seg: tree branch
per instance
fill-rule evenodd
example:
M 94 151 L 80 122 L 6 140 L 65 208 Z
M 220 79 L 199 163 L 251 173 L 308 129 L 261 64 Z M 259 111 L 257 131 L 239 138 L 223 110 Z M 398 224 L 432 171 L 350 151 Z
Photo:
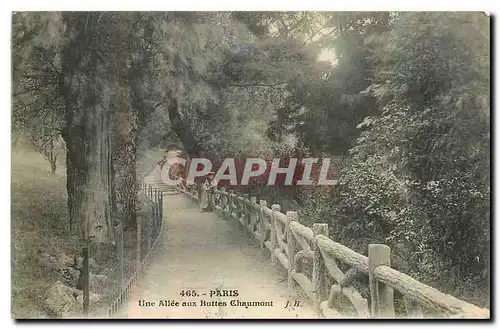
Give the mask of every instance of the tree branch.
M 306 40 L 299 49 L 301 49 L 312 42 L 315 36 L 316 37 L 320 31 L 326 28 L 328 28 L 328 26 L 325 26 L 320 28 L 317 31 L 313 32 L 313 34 L 309 37 Z M 332 34 L 337 31 L 337 28 L 335 27 L 329 32 L 325 34 L 320 36 L 320 38 L 324 38 Z
M 282 82 L 271 84 L 260 83 L 260 82 L 249 84 L 230 84 L 226 86 L 228 87 L 273 87 L 286 84 L 287 82 L 285 81 L 283 82 Z

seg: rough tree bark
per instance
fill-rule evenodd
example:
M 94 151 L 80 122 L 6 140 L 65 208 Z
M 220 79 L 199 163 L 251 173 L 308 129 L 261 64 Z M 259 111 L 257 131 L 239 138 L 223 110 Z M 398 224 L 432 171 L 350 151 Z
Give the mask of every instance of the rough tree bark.
M 117 113 L 117 139 L 114 150 L 115 178 L 117 209 L 117 219 L 123 223 L 125 228 L 132 228 L 136 226 L 137 179 L 136 174 L 137 130 L 137 117 L 131 98 L 130 85 L 130 63 L 131 63 L 128 33 L 130 33 L 131 21 L 130 23 L 131 13 L 120 13 L 119 58 L 119 72 L 118 79 L 120 99 L 120 107 Z
M 66 22 L 68 37 L 71 40 L 64 49 L 61 60 L 65 76 L 61 83 L 62 90 L 66 104 L 65 126 L 63 136 L 67 146 L 67 180 L 68 204 L 70 219 L 70 229 L 73 234 L 77 234 L 93 245 L 110 245 L 113 241 L 112 221 L 114 209 L 114 187 L 111 145 L 112 145 L 111 130 L 112 106 L 111 97 L 112 83 L 106 80 L 108 72 L 102 57 L 98 55 L 100 43 L 104 42 L 97 28 L 100 13 L 83 13 L 63 13 Z
M 113 196 L 111 142 L 109 116 L 100 106 L 95 104 L 81 109 L 76 108 L 69 111 L 65 140 L 67 144 L 67 179 L 68 203 L 70 218 L 70 228 L 73 233 L 79 233 L 87 241 L 97 243 L 111 243 L 113 239 L 111 224 L 113 209 Z

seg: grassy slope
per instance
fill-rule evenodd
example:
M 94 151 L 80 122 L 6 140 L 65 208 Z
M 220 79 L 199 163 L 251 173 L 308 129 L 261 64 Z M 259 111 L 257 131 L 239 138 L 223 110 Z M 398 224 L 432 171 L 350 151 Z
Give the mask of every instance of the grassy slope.
M 43 156 L 31 150 L 18 148 L 12 148 L 11 219 L 12 307 L 13 317 L 20 318 L 43 317 L 45 313 L 42 305 L 45 291 L 55 280 L 55 275 L 39 265 L 39 257 L 40 253 L 48 253 L 52 255 L 57 255 L 62 253 L 73 254 L 77 252 L 75 240 L 68 237 L 67 230 L 67 201 L 65 172 L 66 168 L 60 165 L 54 175 L 50 173 L 50 166 Z
M 49 164 L 42 155 L 19 144 L 12 148 L 11 220 L 12 306 L 12 313 L 14 318 L 36 318 L 45 317 L 46 313 L 43 307 L 44 293 L 56 280 L 56 274 L 40 266 L 39 257 L 41 253 L 47 253 L 51 255 L 67 254 L 72 255 L 79 253 L 77 241 L 67 234 L 68 222 L 66 182 L 66 167 L 60 163 L 55 174 L 51 175 Z M 162 149 L 147 150 L 139 158 L 137 172 L 139 180 L 152 170 L 165 153 Z M 127 248 L 131 250 L 126 255 L 134 259 L 135 243 Z M 65 158 L 61 157 L 62 163 Z

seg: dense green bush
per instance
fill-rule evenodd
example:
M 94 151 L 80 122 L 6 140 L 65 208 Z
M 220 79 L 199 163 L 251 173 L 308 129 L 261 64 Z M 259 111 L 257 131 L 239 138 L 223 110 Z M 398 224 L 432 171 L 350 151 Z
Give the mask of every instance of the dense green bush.
M 331 234 L 335 239 L 363 252 L 369 242 L 385 243 L 393 247 L 394 265 L 404 272 L 455 295 L 483 305 L 488 305 L 490 227 L 489 70 L 488 18 L 482 14 L 407 13 L 396 16 L 389 33 L 382 34 L 374 41 L 378 46 L 373 54 L 376 65 L 374 82 L 364 92 L 377 98 L 380 110 L 378 115 L 365 118 L 358 126 L 361 132 L 356 144 L 350 151 L 349 162 L 339 174 L 340 183 L 335 193 L 309 202 L 309 214 L 317 218 L 332 218 Z

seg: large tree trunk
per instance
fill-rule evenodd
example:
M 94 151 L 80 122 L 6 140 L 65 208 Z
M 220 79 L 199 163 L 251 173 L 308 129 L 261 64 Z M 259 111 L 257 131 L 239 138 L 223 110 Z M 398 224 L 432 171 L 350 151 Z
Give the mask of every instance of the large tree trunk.
M 115 211 L 113 166 L 112 155 L 112 135 L 111 122 L 113 110 L 112 91 L 116 87 L 106 63 L 100 55 L 101 49 L 106 43 L 97 25 L 102 17 L 100 13 L 67 13 L 67 34 L 72 40 L 63 52 L 62 61 L 65 76 L 62 89 L 66 103 L 65 127 L 63 137 L 67 146 L 67 180 L 68 204 L 70 219 L 70 229 L 73 234 L 79 234 L 87 242 L 98 246 L 109 245 L 114 241 L 112 220 Z
M 68 123 L 66 140 L 67 146 L 67 179 L 68 201 L 70 220 L 70 228 L 73 233 L 79 233 L 86 240 L 92 243 L 109 243 L 113 242 L 112 220 L 114 207 L 113 196 L 113 182 L 111 144 L 111 134 L 109 114 L 100 104 L 80 109 L 77 108 L 70 112 L 75 112 Z
M 133 106 L 131 94 L 131 85 L 130 81 L 131 69 L 128 65 L 131 61 L 131 52 L 128 35 L 130 32 L 131 20 L 130 22 L 131 15 L 126 13 L 120 13 L 120 46 L 119 77 L 120 108 L 117 112 L 117 139 L 114 152 L 114 160 L 116 172 L 115 179 L 116 184 L 117 218 L 123 222 L 125 228 L 134 228 L 136 224 L 137 183 L 136 172 L 137 134 L 137 116 Z
M 115 176 L 116 190 L 117 212 L 117 218 L 122 221 L 126 228 L 135 227 L 136 221 L 136 206 L 137 192 L 136 167 L 136 152 L 137 148 L 135 123 L 129 119 L 133 119 L 133 114 L 124 112 L 119 114 L 118 123 L 118 128 L 119 134 L 115 145 L 114 156 L 114 160 L 116 173 Z
M 66 141 L 68 146 L 67 159 L 67 178 L 68 204 L 70 220 L 70 231 L 75 234 L 79 233 L 85 240 L 94 243 L 109 243 L 113 242 L 112 219 L 113 208 L 112 195 L 111 158 L 109 136 L 100 135 L 103 139 L 80 137 L 83 135 L 73 132 L 83 127 L 79 125 L 73 125 L 68 130 L 71 138 Z M 93 145 L 100 149 L 96 152 L 90 149 Z

